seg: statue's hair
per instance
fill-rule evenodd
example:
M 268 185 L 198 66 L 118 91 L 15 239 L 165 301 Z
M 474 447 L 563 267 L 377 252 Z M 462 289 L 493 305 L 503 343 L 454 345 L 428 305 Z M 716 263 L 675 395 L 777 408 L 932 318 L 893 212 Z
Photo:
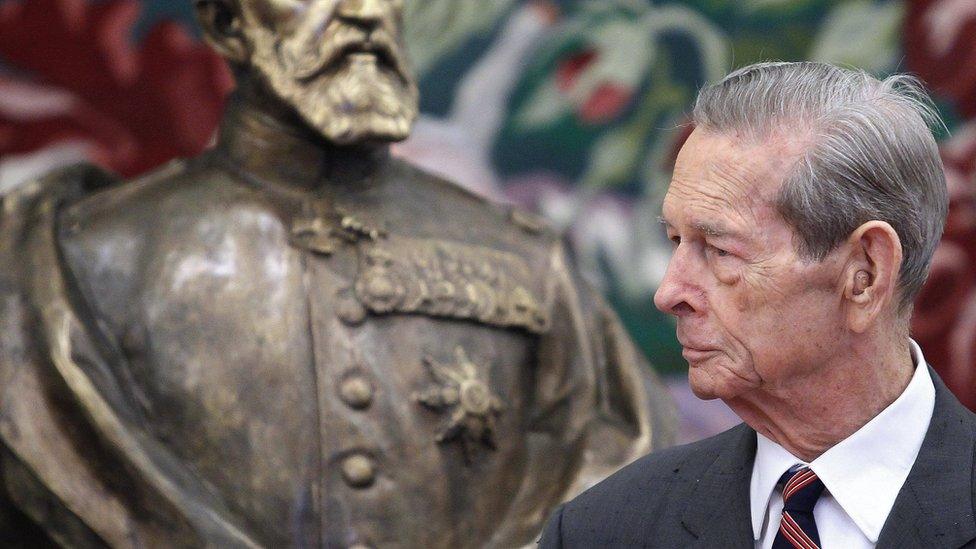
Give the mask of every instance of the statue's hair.
M 814 62 L 763 62 L 736 70 L 719 82 L 701 89 L 692 115 L 696 126 L 706 131 L 737 134 L 760 143 L 774 136 L 798 139 L 808 143 L 785 178 L 775 206 L 794 230 L 797 249 L 806 258 L 820 261 L 860 225 L 873 219 L 888 222 L 900 237 L 904 258 L 899 272 L 900 308 L 907 311 L 925 280 L 945 223 L 948 199 L 943 165 L 930 127 L 943 123 L 919 80 L 909 75 L 893 75 L 881 81 L 865 72 Z

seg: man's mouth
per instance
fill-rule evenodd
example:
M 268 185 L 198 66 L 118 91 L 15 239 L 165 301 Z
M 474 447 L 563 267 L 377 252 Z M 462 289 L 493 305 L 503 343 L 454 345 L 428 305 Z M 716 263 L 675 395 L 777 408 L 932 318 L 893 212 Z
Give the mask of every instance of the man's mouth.
M 682 347 L 682 356 L 691 364 L 704 360 L 719 352 L 715 349 L 698 341 L 688 341 L 679 330 L 678 337 L 679 343 Z
M 713 349 L 701 349 L 683 346 L 682 353 L 683 358 L 691 365 L 693 365 L 715 355 L 717 351 Z

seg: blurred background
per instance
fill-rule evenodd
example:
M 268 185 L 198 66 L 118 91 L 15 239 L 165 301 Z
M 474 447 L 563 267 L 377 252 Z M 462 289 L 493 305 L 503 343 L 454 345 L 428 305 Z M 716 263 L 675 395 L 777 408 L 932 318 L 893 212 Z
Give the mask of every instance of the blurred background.
M 901 71 L 918 74 L 933 92 L 950 132 L 939 131 L 952 199 L 950 219 L 928 284 L 917 302 L 913 332 L 931 362 L 967 407 L 976 406 L 976 0 L 406 0 L 406 40 L 421 86 L 423 115 L 411 139 L 396 147 L 396 153 L 492 199 L 515 203 L 541 213 L 569 235 L 582 271 L 611 301 L 638 344 L 669 383 L 682 415 L 681 440 L 694 440 L 738 422 L 720 402 L 700 403 L 689 392 L 672 321 L 654 309 L 651 298 L 664 272 L 670 247 L 656 221 L 676 151 L 689 132 L 686 119 L 698 87 L 736 67 L 760 60 L 818 60 L 863 68 L 879 76 Z M 0 195 L 34 175 L 81 160 L 93 161 L 126 177 L 137 176 L 173 158 L 197 154 L 208 145 L 233 82 L 222 62 L 199 41 L 190 0 L 0 0 Z

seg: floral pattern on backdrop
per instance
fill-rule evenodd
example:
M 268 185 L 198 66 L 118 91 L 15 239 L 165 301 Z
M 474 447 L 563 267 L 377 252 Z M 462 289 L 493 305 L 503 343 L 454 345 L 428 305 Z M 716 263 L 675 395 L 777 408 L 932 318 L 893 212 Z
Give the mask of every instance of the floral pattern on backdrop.
M 937 252 L 932 277 L 918 303 L 913 330 L 933 363 L 968 406 L 976 407 L 976 117 L 976 2 L 970 0 L 467 0 L 407 0 L 405 13 L 407 45 L 421 81 L 423 115 L 412 138 L 396 147 L 396 153 L 494 199 L 517 203 L 538 211 L 568 233 L 583 271 L 612 301 L 637 342 L 661 372 L 681 372 L 684 366 L 670 320 L 653 309 L 651 296 L 663 274 L 670 248 L 655 221 L 676 151 L 688 133 L 687 113 L 699 86 L 732 68 L 763 59 L 820 60 L 860 67 L 878 75 L 905 70 L 919 74 L 936 93 L 950 133 L 941 135 L 953 201 L 945 240 Z M 87 158 L 127 176 L 138 175 L 175 157 L 195 154 L 209 143 L 232 79 L 224 66 L 201 42 L 193 26 L 191 0 L 0 0 L 0 194 L 30 177 L 57 166 Z M 706 432 L 718 427 L 705 421 L 691 429 Z M 678 386 L 675 393 L 682 402 L 686 391 Z M 716 411 L 717 423 L 731 421 Z

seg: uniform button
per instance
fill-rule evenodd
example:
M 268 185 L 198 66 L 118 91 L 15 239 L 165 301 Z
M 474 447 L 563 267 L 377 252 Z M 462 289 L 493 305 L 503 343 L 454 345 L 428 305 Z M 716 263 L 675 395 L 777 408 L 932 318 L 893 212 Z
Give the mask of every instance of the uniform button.
M 370 457 L 360 454 L 353 454 L 344 459 L 341 466 L 343 476 L 345 480 L 350 486 L 358 488 L 364 488 L 369 486 L 374 482 L 376 473 L 374 461 Z
M 369 406 L 372 400 L 374 391 L 372 385 L 366 378 L 356 375 L 343 379 L 340 385 L 340 395 L 343 401 L 352 408 L 359 409 L 363 409 Z
M 346 292 L 340 293 L 337 309 L 337 315 L 342 322 L 350 326 L 356 326 L 362 323 L 367 316 L 367 312 L 364 306 L 353 296 Z
M 375 298 L 380 299 L 388 299 L 394 297 L 396 294 L 396 288 L 393 282 L 389 277 L 381 275 L 376 275 L 371 277 L 367 280 L 366 289 L 369 294 Z

